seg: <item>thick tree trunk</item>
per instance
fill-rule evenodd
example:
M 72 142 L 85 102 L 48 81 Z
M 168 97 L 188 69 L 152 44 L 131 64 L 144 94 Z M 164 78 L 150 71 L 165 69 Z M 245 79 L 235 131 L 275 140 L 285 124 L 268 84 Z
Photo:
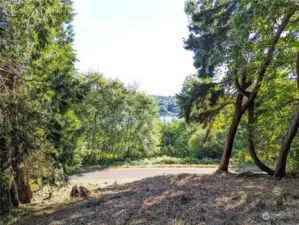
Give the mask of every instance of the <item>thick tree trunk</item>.
M 10 191 L 7 186 L 7 183 L 5 182 L 1 182 L 0 185 L 0 214 L 4 214 L 9 212 L 10 211 L 12 207 L 10 195 Z
M 31 186 L 30 188 L 29 179 L 29 175 L 24 166 L 24 162 L 23 149 L 22 144 L 17 144 L 18 142 L 17 137 L 14 141 L 15 145 L 16 145 L 14 149 L 14 162 L 12 166 L 15 174 L 14 179 L 14 184 L 16 185 L 17 189 L 17 194 L 21 203 L 23 204 L 27 204 L 31 203 L 32 195 Z
M 28 175 L 23 167 L 20 166 L 16 168 L 16 182 L 18 189 L 18 193 L 20 201 L 24 204 L 28 204 L 31 203 L 32 195 L 31 187 L 30 187 Z
M 3 180 L 0 184 L 0 214 L 4 214 L 10 212 L 12 208 L 17 207 L 19 207 L 20 203 L 17 192 L 16 187 L 16 186 L 14 183 L 10 185 L 8 182 L 3 182 Z
M 3 214 L 8 212 L 14 207 L 18 207 L 20 203 L 18 196 L 15 182 L 13 180 L 10 184 L 8 181 L 10 180 L 6 177 L 8 176 L 12 176 L 11 154 L 6 145 L 6 141 L 4 137 L 0 137 L 0 214 Z
M 228 170 L 229 162 L 231 155 L 234 141 L 235 135 L 237 131 L 240 121 L 244 112 L 242 112 L 242 105 L 243 95 L 239 93 L 235 104 L 235 113 L 233 117 L 231 125 L 228 133 L 226 137 L 224 149 L 221 160 L 218 170 L 218 172 L 227 172 Z
M 256 153 L 254 148 L 253 137 L 253 132 L 252 132 L 254 120 L 254 102 L 249 106 L 248 111 L 248 150 L 253 160 L 257 166 L 259 168 L 263 171 L 269 174 L 269 175 L 273 175 L 274 173 L 274 171 L 262 163 L 258 157 Z

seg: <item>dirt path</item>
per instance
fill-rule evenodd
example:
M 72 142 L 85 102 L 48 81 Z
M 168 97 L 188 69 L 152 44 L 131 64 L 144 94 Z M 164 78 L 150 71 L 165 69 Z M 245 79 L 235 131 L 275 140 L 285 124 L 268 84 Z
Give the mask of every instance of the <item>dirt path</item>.
M 105 186 L 117 183 L 118 184 L 130 182 L 152 177 L 164 175 L 180 174 L 184 173 L 193 174 L 211 174 L 215 172 L 217 168 L 124 168 L 120 169 L 109 169 L 98 171 L 91 172 L 73 176 L 70 179 L 70 183 L 75 184 L 97 184 L 100 186 Z M 261 172 L 257 169 L 232 169 L 229 171 L 238 173 L 241 172 Z

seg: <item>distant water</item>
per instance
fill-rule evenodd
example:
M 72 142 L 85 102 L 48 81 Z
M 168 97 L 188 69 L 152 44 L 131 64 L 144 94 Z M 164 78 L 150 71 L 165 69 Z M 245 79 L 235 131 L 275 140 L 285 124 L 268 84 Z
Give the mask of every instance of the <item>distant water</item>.
M 178 119 L 178 117 L 176 116 L 166 115 L 168 116 L 160 116 L 160 120 L 163 122 L 168 123 L 174 121 Z

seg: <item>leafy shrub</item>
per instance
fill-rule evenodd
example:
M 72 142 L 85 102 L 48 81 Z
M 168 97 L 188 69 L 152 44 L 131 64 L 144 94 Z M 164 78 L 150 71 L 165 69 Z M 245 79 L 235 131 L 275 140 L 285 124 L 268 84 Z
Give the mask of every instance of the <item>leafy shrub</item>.
M 221 160 L 213 159 L 206 158 L 200 159 L 190 157 L 186 158 L 180 158 L 165 156 L 160 156 L 162 157 L 148 158 L 137 160 L 126 160 L 122 162 L 119 162 L 118 165 L 136 166 L 141 165 L 162 165 L 183 164 L 218 164 L 220 161 Z M 115 161 L 114 163 L 111 163 L 110 166 L 115 165 L 116 165 Z M 104 164 L 107 166 L 110 164 Z
M 215 159 L 220 159 L 223 149 L 224 141 L 223 135 L 220 133 L 214 133 L 210 132 L 208 136 L 206 131 L 202 129 L 196 129 L 192 134 L 189 140 L 188 144 L 193 157 L 200 159 L 208 158 Z
M 174 157 L 184 158 L 190 155 L 190 154 L 188 146 L 188 127 L 184 120 L 177 120 L 170 123 L 163 124 L 161 132 L 162 132 L 161 148 L 160 155 L 164 155 Z

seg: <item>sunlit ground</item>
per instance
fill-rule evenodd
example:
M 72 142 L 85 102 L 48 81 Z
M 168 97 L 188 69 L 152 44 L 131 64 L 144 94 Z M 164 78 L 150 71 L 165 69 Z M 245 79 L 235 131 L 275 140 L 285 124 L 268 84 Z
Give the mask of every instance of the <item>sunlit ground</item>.
M 26 210 L 34 211 L 30 216 L 20 219 L 16 224 L 97 224 L 169 224 L 225 224 L 229 225 L 238 224 L 297 224 L 299 220 L 299 179 L 289 178 L 279 181 L 265 175 L 199 175 L 183 174 L 179 175 L 171 175 L 149 178 L 125 184 L 102 187 L 95 185 L 88 187 L 94 191 L 90 200 L 69 200 L 69 189 L 65 188 L 55 193 L 55 199 L 51 202 L 39 202 Z

